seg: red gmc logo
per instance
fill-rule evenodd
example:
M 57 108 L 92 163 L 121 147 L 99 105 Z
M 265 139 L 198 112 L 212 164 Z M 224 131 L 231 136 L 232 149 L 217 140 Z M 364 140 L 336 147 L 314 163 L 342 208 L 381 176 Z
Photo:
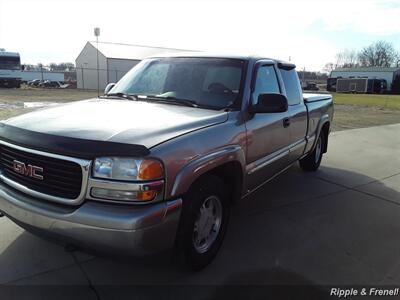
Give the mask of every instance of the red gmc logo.
M 40 180 L 43 180 L 43 169 L 42 167 L 34 166 L 30 164 L 27 165 L 23 162 L 17 161 L 19 160 L 14 160 L 13 163 L 13 170 L 17 173 L 22 175 Z

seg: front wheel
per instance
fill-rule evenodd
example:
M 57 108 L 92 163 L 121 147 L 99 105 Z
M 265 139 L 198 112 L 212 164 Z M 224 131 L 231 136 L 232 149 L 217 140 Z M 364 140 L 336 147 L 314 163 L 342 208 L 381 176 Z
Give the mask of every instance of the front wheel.
M 201 269 L 208 265 L 215 257 L 222 243 L 227 228 L 230 211 L 230 207 L 228 193 L 225 184 L 219 177 L 210 175 L 202 179 L 193 186 L 184 198 L 183 213 L 180 228 L 180 238 L 181 247 L 180 251 L 185 265 L 195 270 Z
M 321 132 L 316 143 L 314 150 L 311 152 L 305 157 L 299 161 L 300 167 L 305 171 L 315 171 L 319 168 L 322 158 L 323 154 L 323 150 L 325 142 L 325 136 L 323 132 Z

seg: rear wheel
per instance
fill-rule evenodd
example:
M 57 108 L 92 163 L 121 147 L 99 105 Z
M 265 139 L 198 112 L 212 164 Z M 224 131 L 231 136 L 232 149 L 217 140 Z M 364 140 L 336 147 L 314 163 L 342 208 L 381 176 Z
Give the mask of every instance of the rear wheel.
M 195 270 L 201 269 L 208 265 L 216 255 L 222 243 L 227 228 L 230 211 L 230 206 L 229 199 L 226 187 L 223 181 L 217 176 L 210 175 L 195 183 L 188 193 L 184 198 L 183 213 L 178 238 L 178 246 L 180 243 L 180 253 L 185 265 Z
M 326 139 L 324 132 L 322 131 L 319 136 L 315 146 L 314 150 L 305 157 L 299 161 L 300 167 L 305 171 L 315 171 L 319 168 L 322 158 L 323 154 L 323 150 L 325 142 L 325 137 Z

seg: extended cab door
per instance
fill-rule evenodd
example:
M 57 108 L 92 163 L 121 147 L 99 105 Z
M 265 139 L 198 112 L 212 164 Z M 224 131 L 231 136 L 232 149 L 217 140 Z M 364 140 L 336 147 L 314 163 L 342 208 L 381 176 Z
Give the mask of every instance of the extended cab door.
M 277 113 L 259 113 L 251 114 L 246 122 L 247 134 L 247 165 L 246 170 L 247 174 L 246 181 L 247 190 L 252 190 L 283 169 L 289 164 L 288 149 L 290 142 L 290 129 L 286 126 L 285 121 L 288 117 L 288 112 L 281 112 Z M 260 61 L 256 63 L 253 74 L 251 89 L 251 96 L 250 100 L 253 104 L 257 103 L 259 95 L 265 93 L 282 93 L 277 74 L 277 70 L 274 63 L 270 61 Z
M 297 73 L 293 64 L 278 64 L 279 69 L 289 106 L 288 110 L 289 114 L 289 118 L 288 123 L 290 131 L 289 160 L 293 162 L 299 159 L 303 154 L 306 143 L 307 121 L 308 123 L 307 110 L 305 103 L 304 105 L 302 91 Z

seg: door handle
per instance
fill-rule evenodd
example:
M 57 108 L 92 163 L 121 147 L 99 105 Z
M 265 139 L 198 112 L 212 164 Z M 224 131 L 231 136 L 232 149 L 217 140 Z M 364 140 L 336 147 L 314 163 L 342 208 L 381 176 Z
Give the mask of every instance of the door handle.
M 290 126 L 290 119 L 289 118 L 285 118 L 284 120 L 283 118 L 283 127 L 286 128 Z

